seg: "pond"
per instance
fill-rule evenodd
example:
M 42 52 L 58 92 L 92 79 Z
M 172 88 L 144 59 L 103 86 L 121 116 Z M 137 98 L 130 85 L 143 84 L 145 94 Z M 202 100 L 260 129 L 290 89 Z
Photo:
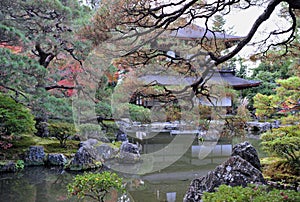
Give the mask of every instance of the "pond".
M 264 155 L 259 149 L 259 139 L 254 136 L 254 138 L 242 138 L 222 139 L 218 140 L 212 150 L 204 156 L 200 156 L 198 151 L 203 150 L 203 143 L 195 139 L 184 154 L 169 166 L 151 173 L 147 173 L 142 175 L 118 173 L 124 177 L 127 184 L 127 191 L 132 201 L 140 202 L 141 201 L 154 202 L 165 201 L 169 202 L 182 201 L 185 193 L 192 179 L 203 175 L 212 170 L 218 165 L 226 160 L 230 156 L 233 145 L 247 140 L 257 149 L 260 157 Z M 56 168 L 33 167 L 29 167 L 21 172 L 14 174 L 0 174 L 0 201 L 11 202 L 33 202 L 75 201 L 74 197 L 68 200 L 66 186 L 72 179 L 76 173 L 67 172 Z M 155 137 L 148 141 L 142 142 L 142 150 L 144 154 L 159 150 L 171 142 L 174 137 L 163 134 Z M 171 158 L 169 153 L 160 157 L 162 161 L 167 161 Z

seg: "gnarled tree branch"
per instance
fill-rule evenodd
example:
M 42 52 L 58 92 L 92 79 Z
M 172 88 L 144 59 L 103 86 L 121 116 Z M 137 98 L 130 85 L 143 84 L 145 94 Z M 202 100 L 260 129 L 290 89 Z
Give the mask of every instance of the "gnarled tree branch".
M 246 46 L 250 41 L 253 37 L 254 35 L 257 31 L 261 24 L 269 18 L 275 9 L 282 1 L 283 0 L 272 0 L 264 11 L 258 18 L 253 25 L 251 29 L 245 38 L 238 43 L 238 44 L 234 50 L 230 52 L 226 55 L 219 57 L 214 54 L 215 53 L 210 52 L 209 54 L 212 59 L 213 60 L 214 60 L 216 65 L 218 65 L 232 58 L 238 53 L 242 50 L 242 48 Z

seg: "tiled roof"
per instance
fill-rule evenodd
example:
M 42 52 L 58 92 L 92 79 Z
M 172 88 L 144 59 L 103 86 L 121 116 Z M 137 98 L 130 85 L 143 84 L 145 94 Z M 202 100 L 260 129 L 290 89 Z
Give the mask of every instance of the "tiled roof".
M 177 30 L 171 31 L 169 35 L 174 37 L 188 40 L 195 39 L 199 39 L 204 37 L 204 36 L 209 39 L 214 39 L 214 38 L 218 39 L 231 40 L 240 40 L 244 37 L 238 36 L 230 35 L 220 32 L 214 32 L 207 30 L 204 28 L 194 24 L 192 24 L 185 27 L 181 28 L 180 28 Z
M 218 79 L 218 77 L 220 77 L 230 86 L 237 90 L 259 86 L 261 83 L 261 81 L 253 80 L 244 79 L 239 77 L 235 76 L 233 71 L 220 71 L 218 75 L 218 73 L 213 76 L 213 79 Z
M 223 85 L 228 85 L 237 90 L 239 90 L 247 88 L 259 86 L 261 82 L 259 81 L 243 79 L 243 78 L 236 77 L 232 71 L 219 71 L 221 72 L 216 72 L 209 80 L 210 83 L 219 83 Z M 142 81 L 147 84 L 154 82 L 160 83 L 160 84 L 168 86 L 175 85 L 189 85 L 196 81 L 197 78 L 193 77 L 187 77 L 181 76 L 183 77 L 168 75 L 146 75 L 139 78 Z

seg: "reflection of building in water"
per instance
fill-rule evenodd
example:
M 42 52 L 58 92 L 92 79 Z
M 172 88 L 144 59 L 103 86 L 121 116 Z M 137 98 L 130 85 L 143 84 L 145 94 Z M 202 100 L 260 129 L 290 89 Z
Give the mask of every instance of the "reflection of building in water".
M 136 138 L 140 139 L 140 140 L 144 139 L 147 135 L 147 133 L 142 131 L 141 133 L 141 131 L 137 131 L 136 134 Z
M 226 160 L 231 154 L 233 146 L 231 140 L 223 139 L 218 142 L 211 142 L 209 141 L 199 142 L 196 137 L 195 140 L 185 153 L 182 155 L 181 151 L 184 146 L 177 143 L 172 152 L 160 152 L 159 155 L 154 155 L 155 158 L 153 167 L 155 167 L 167 162 L 171 162 L 172 159 L 180 157 L 176 162 L 169 167 L 154 173 L 150 173 L 140 178 L 145 181 L 145 185 L 149 191 L 147 193 L 151 199 L 147 200 L 147 202 L 168 201 L 166 202 L 182 201 L 187 188 L 191 180 L 204 175 Z M 175 136 L 171 136 L 167 133 L 155 135 L 148 139 L 139 140 L 139 142 L 142 146 L 142 154 L 150 154 L 162 150 L 170 145 Z M 136 201 L 142 201 L 145 199 L 140 195 L 139 190 L 131 190 L 130 193 Z M 187 138 L 188 135 L 181 135 Z
M 166 192 L 167 201 L 170 202 L 175 202 L 176 200 L 176 192 L 168 192 L 167 194 Z
M 231 155 L 232 149 L 232 144 L 225 143 L 225 144 L 218 143 L 210 152 L 204 159 L 201 154 L 205 152 L 206 149 L 210 149 L 211 148 L 206 148 L 205 145 L 192 145 L 191 148 L 191 164 L 196 165 L 218 164 L 219 164 L 223 162 Z
M 231 141 L 220 141 L 210 149 L 209 146 L 205 146 L 205 140 L 202 145 L 195 141 L 188 150 L 181 158 L 168 168 L 165 169 L 158 172 L 148 174 L 142 177 L 149 191 L 148 190 L 149 197 L 153 197 L 148 202 L 166 201 L 168 202 L 181 201 L 183 198 L 190 181 L 196 177 L 202 176 L 226 160 L 231 155 L 232 147 Z M 152 153 L 170 145 L 166 142 L 160 143 L 157 141 L 144 140 L 142 143 L 143 147 L 142 153 Z M 175 149 L 174 153 L 163 153 L 155 159 L 156 165 L 173 158 L 178 154 Z M 136 201 L 142 201 L 143 199 L 140 195 L 138 190 L 132 190 L 130 193 Z M 165 139 L 172 139 L 167 135 L 165 135 Z M 202 155 L 208 153 L 206 156 Z
M 195 140 L 188 150 L 180 160 L 185 162 L 188 165 L 193 165 L 198 166 L 212 164 L 219 164 L 223 162 L 231 155 L 232 149 L 232 145 L 231 141 L 208 142 L 210 141 L 199 142 Z M 169 137 L 166 135 L 161 135 L 165 137 L 163 142 L 150 140 L 145 140 L 139 143 L 142 145 L 142 153 L 146 154 L 150 154 L 158 151 L 170 146 L 170 141 L 171 143 L 173 137 Z M 156 155 L 155 163 L 159 164 L 161 162 L 165 162 L 169 161 L 175 157 L 178 157 L 178 155 L 182 155 L 182 151 L 186 146 L 182 144 L 176 144 L 170 152 L 165 153 L 161 152 L 158 157 Z M 159 138 L 158 136 L 154 138 Z

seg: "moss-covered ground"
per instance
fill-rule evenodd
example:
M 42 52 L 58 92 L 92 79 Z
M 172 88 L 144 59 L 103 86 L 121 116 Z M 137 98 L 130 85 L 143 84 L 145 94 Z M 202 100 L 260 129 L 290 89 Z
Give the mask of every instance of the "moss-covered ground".
M 29 146 L 36 145 L 43 146 L 46 153 L 61 153 L 68 157 L 75 153 L 78 149 L 78 147 L 79 141 L 72 140 L 68 140 L 65 147 L 64 148 L 60 147 L 60 144 L 58 140 L 54 138 L 43 138 L 36 136 L 28 134 L 24 134 L 14 138 L 10 143 L 12 143 L 12 147 L 7 149 L 0 149 L 0 158 L 1 160 L 12 159 L 20 159 L 20 158 L 26 151 L 29 147 Z

